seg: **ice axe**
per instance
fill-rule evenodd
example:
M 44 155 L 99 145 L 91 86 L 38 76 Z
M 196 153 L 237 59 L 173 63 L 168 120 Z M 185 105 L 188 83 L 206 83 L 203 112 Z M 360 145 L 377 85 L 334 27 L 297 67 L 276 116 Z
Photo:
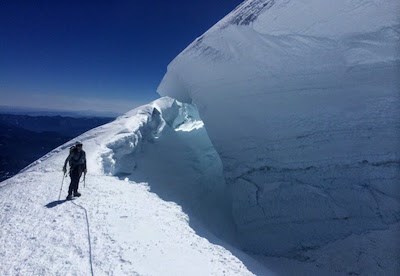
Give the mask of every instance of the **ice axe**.
M 86 176 L 86 171 L 84 174 L 83 180 L 84 184 L 84 188 L 86 188 L 86 180 L 85 182 Z
M 66 174 L 66 173 L 63 172 L 63 176 L 60 190 L 59 195 L 58 201 L 59 199 L 60 201 L 61 196 L 62 188 L 63 190 L 63 185 Z

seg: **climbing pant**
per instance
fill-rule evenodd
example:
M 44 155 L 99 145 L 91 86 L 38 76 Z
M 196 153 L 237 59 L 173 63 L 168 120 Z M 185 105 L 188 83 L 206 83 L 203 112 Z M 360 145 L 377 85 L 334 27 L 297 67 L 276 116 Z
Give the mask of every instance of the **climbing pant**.
M 72 192 L 77 193 L 79 186 L 80 179 L 82 174 L 82 168 L 81 168 L 78 166 L 76 167 L 70 171 L 71 182 L 69 187 L 68 194 L 68 195 L 72 195 Z

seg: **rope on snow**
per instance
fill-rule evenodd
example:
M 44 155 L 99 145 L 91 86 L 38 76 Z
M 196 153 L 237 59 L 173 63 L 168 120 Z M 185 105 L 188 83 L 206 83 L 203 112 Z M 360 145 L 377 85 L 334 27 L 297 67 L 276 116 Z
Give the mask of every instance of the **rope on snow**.
M 76 203 L 72 201 L 70 202 L 73 204 L 84 211 L 85 215 L 87 230 L 88 241 L 89 251 L 89 262 L 91 271 L 91 275 L 94 276 L 93 266 L 92 247 L 91 243 L 90 226 L 88 216 L 87 209 L 79 204 Z M 64 174 L 63 177 L 59 194 L 58 201 L 60 201 L 61 197 L 62 190 L 64 181 L 66 174 Z M 85 183 L 85 179 L 84 177 L 84 181 Z
M 87 230 L 88 239 L 89 253 L 89 260 L 91 272 L 91 275 L 94 276 L 93 267 L 92 247 L 91 242 L 90 227 L 89 223 L 88 214 L 86 208 L 72 201 L 71 202 L 71 203 L 80 208 L 84 211 L 86 220 Z

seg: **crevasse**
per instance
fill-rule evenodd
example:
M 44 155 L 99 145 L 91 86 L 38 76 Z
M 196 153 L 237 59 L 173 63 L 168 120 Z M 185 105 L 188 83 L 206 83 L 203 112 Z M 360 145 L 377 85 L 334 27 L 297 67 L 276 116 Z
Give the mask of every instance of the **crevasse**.
M 222 170 L 222 163 L 209 138 L 195 106 L 178 102 L 166 96 L 141 109 L 140 114 L 136 114 L 133 118 L 136 123 L 138 116 L 142 116 L 141 123 L 134 130 L 128 127 L 116 135 L 114 139 L 107 144 L 107 149 L 102 156 L 104 173 L 118 176 L 122 179 L 148 183 L 149 189 L 165 200 L 177 202 L 189 216 L 192 224 L 200 223 L 220 239 L 235 243 L 235 227 L 233 223 L 227 189 Z

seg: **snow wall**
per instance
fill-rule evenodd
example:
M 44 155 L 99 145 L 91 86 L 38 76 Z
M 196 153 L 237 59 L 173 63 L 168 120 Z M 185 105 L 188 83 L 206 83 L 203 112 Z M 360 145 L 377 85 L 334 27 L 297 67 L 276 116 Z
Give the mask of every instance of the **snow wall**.
M 275 255 L 292 255 L 299 251 L 317 247 L 353 234 L 358 234 L 377 229 L 383 229 L 400 220 L 400 133 L 400 64 L 399 44 L 400 30 L 398 14 L 400 2 L 396 0 L 381 1 L 365 0 L 352 1 L 342 0 L 328 2 L 321 0 L 248 0 L 187 47 L 170 65 L 158 89 L 159 95 L 166 95 L 196 105 L 211 140 L 222 160 L 225 176 L 232 200 L 232 212 L 245 248 L 254 252 Z
M 105 173 L 136 182 L 148 183 L 149 189 L 164 200 L 174 202 L 180 205 L 185 213 L 189 215 L 192 227 L 196 228 L 198 222 L 216 236 L 227 241 L 235 241 L 234 224 L 230 209 L 230 200 L 226 197 L 227 189 L 222 167 L 222 163 L 210 140 L 197 111 L 193 105 L 178 102 L 172 98 L 164 97 L 142 107 L 136 109 L 117 119 L 121 121 L 126 121 L 125 128 L 108 143 L 101 159 Z

